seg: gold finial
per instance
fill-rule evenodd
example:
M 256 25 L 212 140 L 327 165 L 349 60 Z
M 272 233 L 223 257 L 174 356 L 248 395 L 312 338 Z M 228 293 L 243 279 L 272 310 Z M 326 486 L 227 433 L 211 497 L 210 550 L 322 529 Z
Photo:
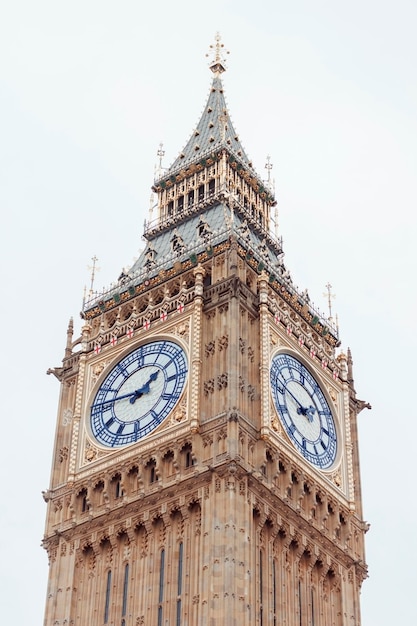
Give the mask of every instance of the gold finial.
M 331 289 L 332 289 L 332 285 L 328 282 L 325 286 L 327 290 L 327 293 L 324 293 L 323 296 L 327 297 L 328 301 L 329 315 L 329 321 L 332 321 L 332 299 L 334 299 L 336 294 L 332 294 Z
M 211 71 L 216 74 L 220 74 L 226 71 L 226 67 L 224 55 L 229 53 L 229 51 L 223 51 L 224 45 L 221 41 L 221 36 L 217 31 L 215 38 L 216 43 L 209 46 L 213 53 L 213 61 L 210 65 Z M 206 54 L 207 58 L 210 54 Z

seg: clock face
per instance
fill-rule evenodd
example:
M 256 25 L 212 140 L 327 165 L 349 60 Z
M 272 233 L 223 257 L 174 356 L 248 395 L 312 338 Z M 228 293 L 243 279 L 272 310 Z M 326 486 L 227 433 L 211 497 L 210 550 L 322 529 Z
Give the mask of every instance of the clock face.
M 270 378 L 273 400 L 282 423 L 290 439 L 299 452 L 312 464 L 322 469 L 326 469 L 332 466 L 336 458 L 337 450 L 337 438 L 335 424 L 330 408 L 320 386 L 313 375 L 297 358 L 289 354 L 279 353 L 272 360 Z
M 142 345 L 121 359 L 113 368 L 103 381 L 93 401 L 91 408 L 90 424 L 93 435 L 100 444 L 111 447 L 122 446 L 136 442 L 156 428 L 172 410 L 178 401 L 184 389 L 188 370 L 187 360 L 184 350 L 176 343 L 166 340 L 159 340 Z

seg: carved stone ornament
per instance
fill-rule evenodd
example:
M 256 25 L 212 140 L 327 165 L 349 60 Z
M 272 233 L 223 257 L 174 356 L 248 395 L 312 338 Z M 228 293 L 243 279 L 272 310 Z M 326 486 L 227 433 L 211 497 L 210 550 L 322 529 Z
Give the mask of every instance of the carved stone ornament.
M 189 331 L 190 327 L 188 322 L 182 322 L 175 327 L 174 331 L 176 335 L 180 336 L 185 339 L 188 340 L 189 336 Z
M 173 423 L 177 423 L 181 422 L 185 420 L 187 416 L 187 405 L 186 401 L 182 401 L 176 408 L 173 412 L 171 419 L 172 424 Z
M 226 334 L 218 339 L 218 347 L 219 351 L 223 351 L 222 350 L 227 348 L 228 346 L 228 337 Z
M 275 414 L 273 413 L 272 412 L 271 424 L 271 428 L 276 432 L 280 434 L 282 433 L 281 425 L 279 420 Z
M 62 425 L 64 426 L 68 426 L 71 422 L 73 417 L 73 412 L 71 408 L 68 408 L 63 411 L 62 421 Z
M 97 458 L 98 454 L 97 450 L 91 443 L 87 442 L 85 448 L 85 461 L 90 462 Z
M 332 474 L 331 477 L 332 480 L 337 487 L 341 487 L 342 483 L 342 479 L 340 470 L 338 470 Z
M 270 345 L 273 347 L 282 345 L 279 337 L 278 336 L 275 332 L 271 332 L 270 335 Z
M 69 458 L 68 457 L 68 447 L 64 446 L 59 451 L 59 460 L 61 464 L 65 459 Z
M 214 341 L 210 341 L 205 347 L 205 356 L 207 357 L 213 355 L 215 351 L 215 343 Z
M 204 391 L 204 395 L 207 396 L 209 393 L 213 393 L 214 391 L 214 379 L 210 379 L 207 381 L 205 381 L 203 387 Z
M 334 389 L 329 385 L 328 384 L 327 388 L 330 396 L 334 403 L 337 399 L 337 395 Z
M 92 369 L 92 382 L 95 383 L 98 378 L 106 365 L 104 361 L 95 364 Z

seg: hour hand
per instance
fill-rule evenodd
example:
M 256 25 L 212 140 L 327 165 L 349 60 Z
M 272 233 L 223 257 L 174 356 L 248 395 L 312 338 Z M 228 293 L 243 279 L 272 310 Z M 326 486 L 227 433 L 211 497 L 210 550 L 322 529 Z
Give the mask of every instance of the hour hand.
M 296 396 L 290 390 L 286 385 L 285 390 L 293 399 L 298 405 L 297 412 L 298 415 L 303 415 L 307 417 L 310 422 L 312 422 L 314 418 L 315 408 L 311 405 L 308 407 L 304 407 Z
M 314 408 L 311 404 L 309 407 L 304 407 L 300 405 L 297 409 L 297 412 L 299 415 L 303 415 L 307 417 L 310 422 L 312 422 L 314 418 L 315 410 L 315 406 Z
M 134 404 L 136 400 L 137 399 L 141 397 L 145 394 L 149 393 L 150 389 L 150 384 L 157 378 L 159 371 L 158 369 L 157 371 L 152 373 L 149 378 L 147 382 L 138 389 L 134 391 L 132 395 L 129 400 L 131 404 Z

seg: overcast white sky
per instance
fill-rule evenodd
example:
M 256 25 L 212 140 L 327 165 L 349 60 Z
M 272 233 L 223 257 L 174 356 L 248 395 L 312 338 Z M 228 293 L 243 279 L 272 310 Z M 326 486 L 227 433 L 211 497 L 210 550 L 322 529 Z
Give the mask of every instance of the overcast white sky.
M 311 299 L 325 312 L 325 284 L 330 281 L 334 292 L 333 311 L 338 313 L 343 348 L 352 347 L 357 395 L 374 406 L 359 416 L 365 518 L 372 524 L 366 540 L 370 575 L 362 591 L 362 626 L 416 625 L 417 500 L 414 485 L 417 433 L 416 383 L 416 281 L 417 119 L 416 44 L 417 5 L 413 0 L 285 1 L 161 0 L 150 4 L 136 0 L 72 2 L 16 0 L 3 3 L 0 13 L 0 174 L 2 303 L 1 412 L 2 451 L 0 457 L 2 484 L 0 519 L 0 616 L 3 624 L 42 624 L 48 571 L 46 553 L 40 548 L 46 508 L 40 492 L 48 487 L 59 387 L 58 381 L 45 375 L 47 368 L 61 365 L 68 321 L 74 315 L 77 332 L 84 285 L 89 283 L 88 267 L 94 254 L 99 258 L 96 286 L 108 286 L 143 248 L 142 229 L 147 213 L 159 141 L 164 141 L 166 167 L 177 156 L 198 120 L 212 80 L 205 55 L 219 30 L 230 53 L 224 84 L 231 115 L 248 154 L 263 177 L 267 153 L 271 154 L 287 265 L 300 289 L 308 287 Z

